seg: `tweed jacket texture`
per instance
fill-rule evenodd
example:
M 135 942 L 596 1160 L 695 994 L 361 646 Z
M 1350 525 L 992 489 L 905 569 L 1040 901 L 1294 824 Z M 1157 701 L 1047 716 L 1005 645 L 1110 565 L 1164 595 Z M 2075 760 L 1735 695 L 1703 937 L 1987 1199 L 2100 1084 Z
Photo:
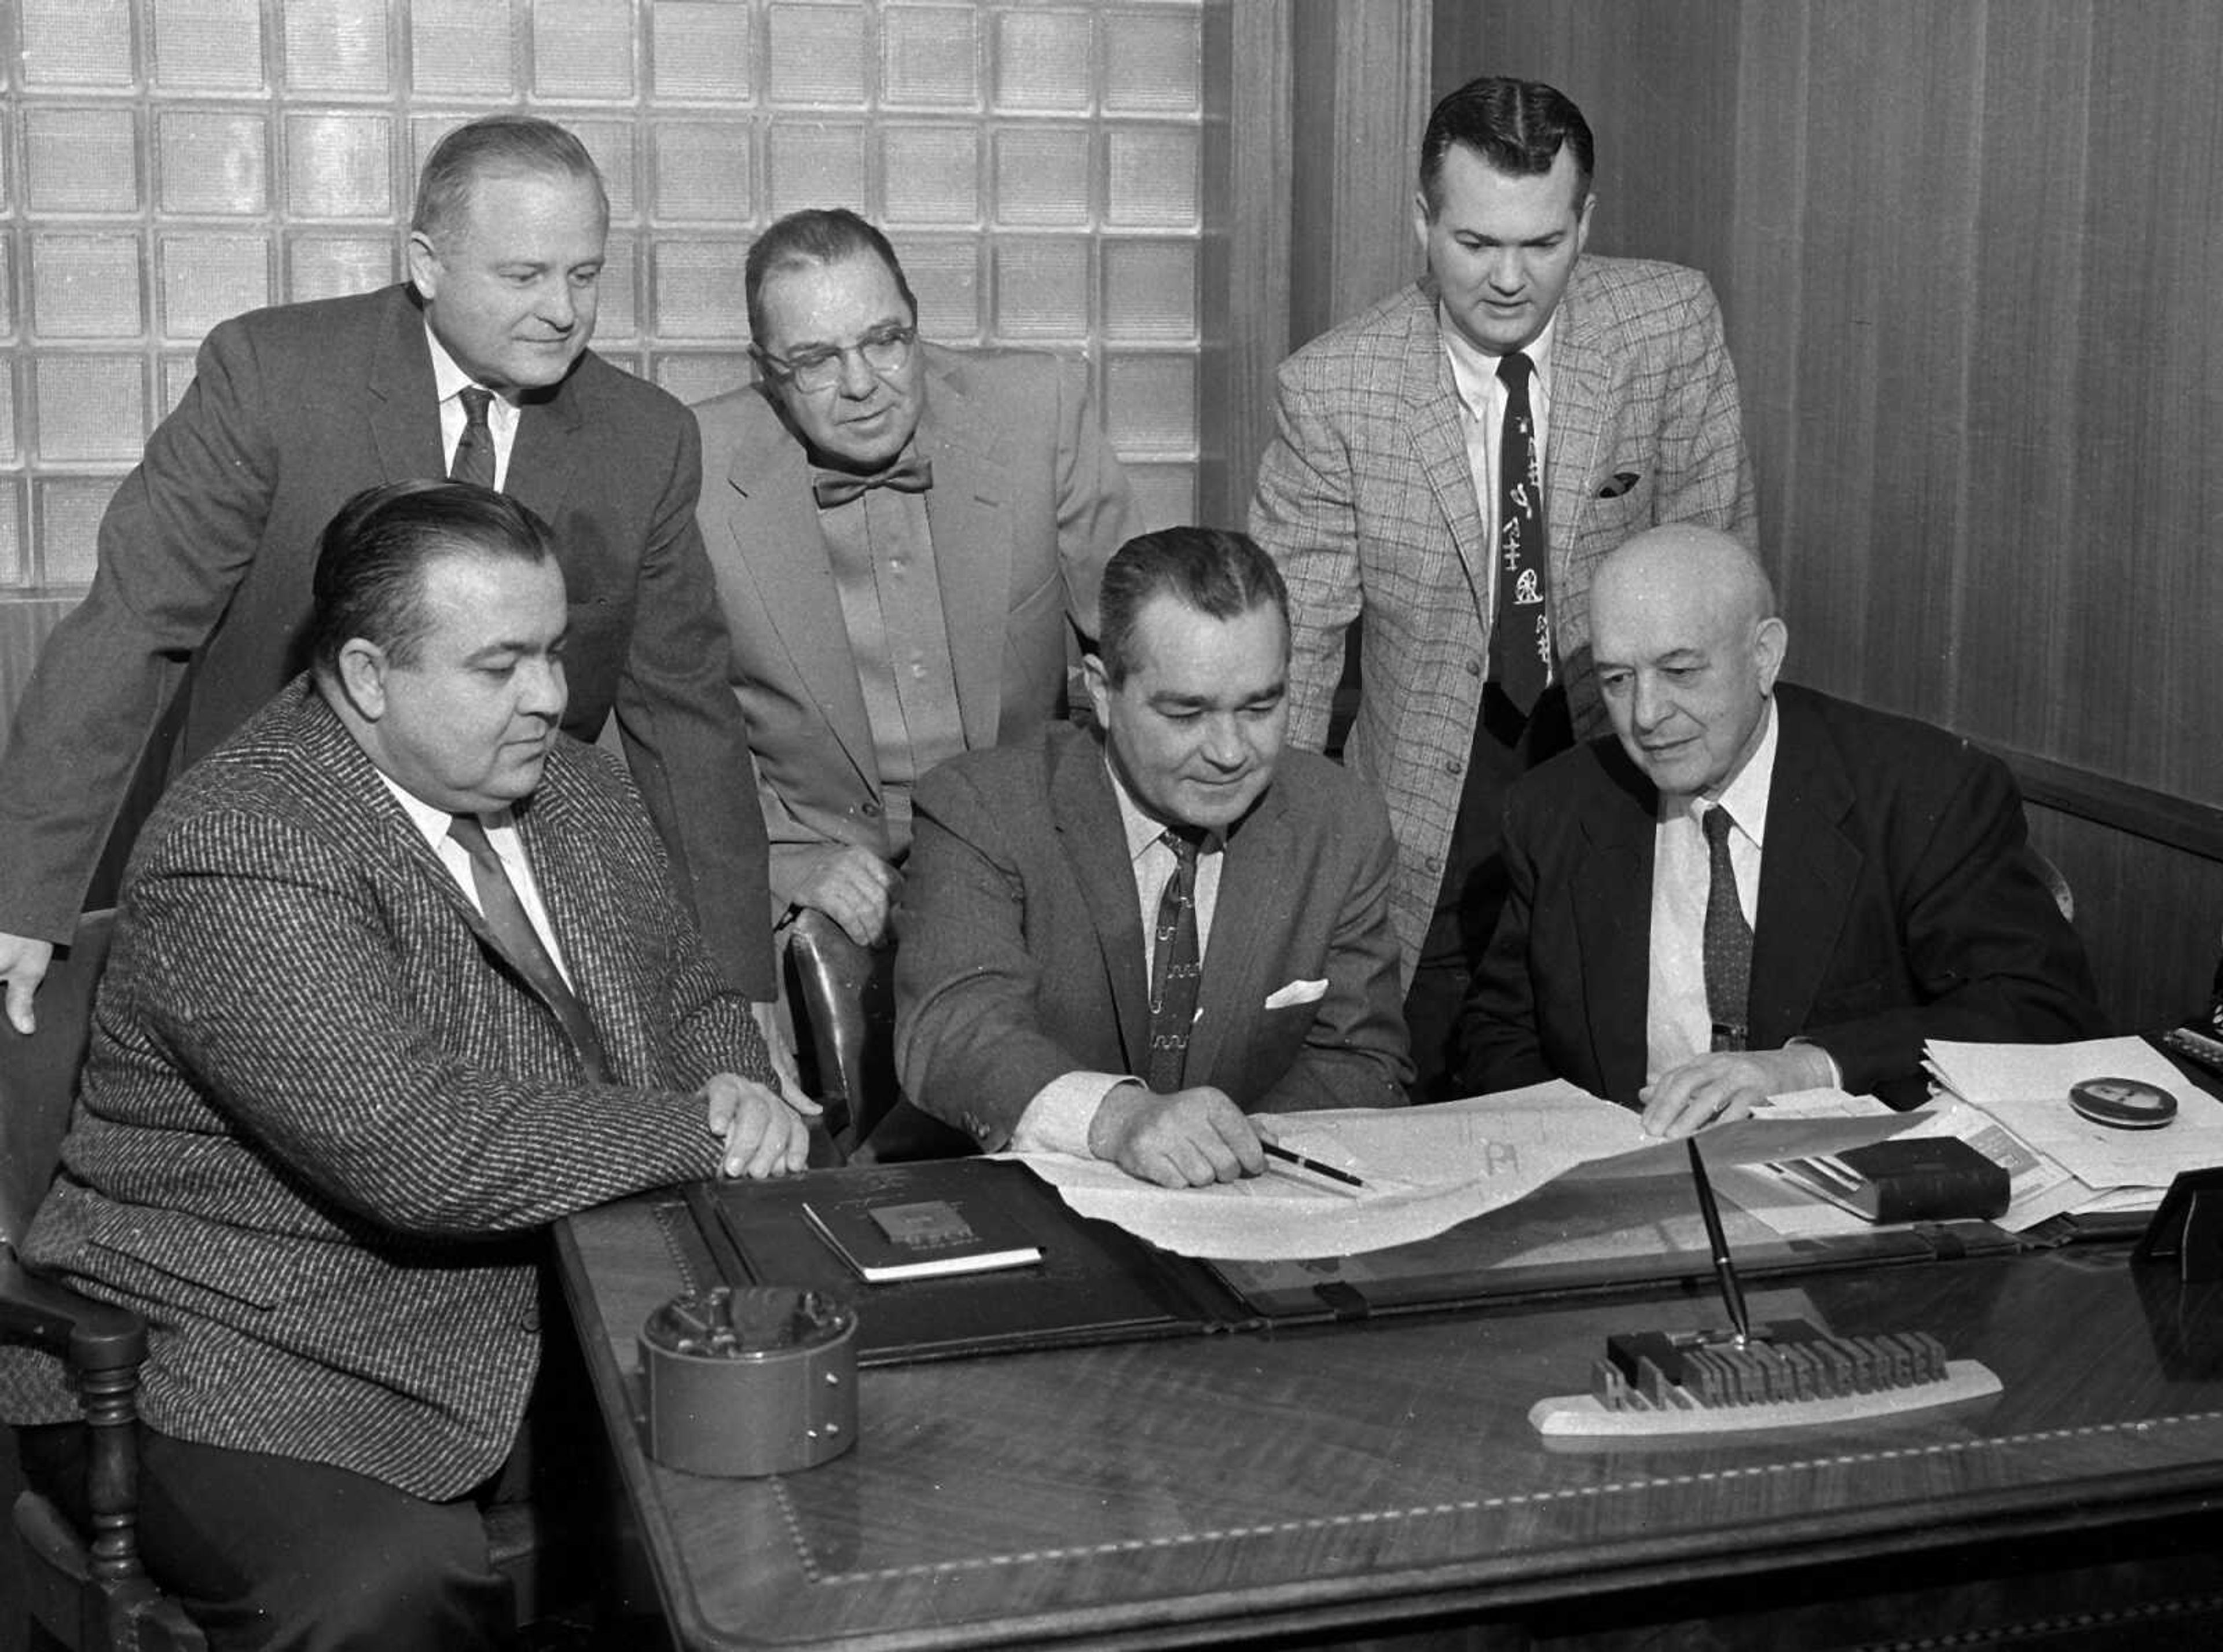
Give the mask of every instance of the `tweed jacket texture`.
M 1750 1044 L 1766 1050 L 1802 1036 L 1830 1052 L 1848 1089 L 1910 1104 L 1923 1099 L 1922 1046 L 1928 1039 L 2054 1042 L 2105 1032 L 2083 949 L 2025 851 L 2025 827 L 2018 790 L 2001 762 L 1946 732 L 1785 683 L 1775 691 L 1780 723 L 1766 828 L 1753 953 Z M 1559 1077 L 1631 1106 L 1646 1078 L 1651 898 L 1657 795 L 1610 736 L 1553 759 L 1516 783 L 1508 795 L 1505 849 L 1512 889 L 1464 1021 L 1467 1087 L 1479 1093 Z
M 300 670 L 318 536 L 342 502 L 377 482 L 444 474 L 434 374 L 421 310 L 406 286 L 368 294 L 260 311 L 222 323 L 202 344 L 193 380 L 115 494 L 101 522 L 94 585 L 46 644 L 0 767 L 0 930 L 65 940 L 143 753 L 181 769 L 208 751 Z M 557 388 L 523 407 L 504 488 L 551 526 L 570 598 L 568 730 L 591 741 L 614 707 L 630 766 L 723 970 L 753 998 L 775 996 L 771 946 L 765 928 L 762 827 L 746 784 L 746 734 L 723 682 L 724 639 L 694 514 L 701 473 L 695 421 L 673 398 L 588 352 Z
M 982 749 L 1066 712 L 1074 631 L 1093 638 L 1102 568 L 1121 544 L 1143 530 L 1125 479 L 1091 408 L 1086 362 L 1036 352 L 924 347 L 924 404 L 915 445 L 934 467 L 927 512 L 967 750 Z M 823 847 L 847 843 L 891 859 L 881 781 L 856 665 L 813 495 L 806 452 L 759 386 L 699 405 L 707 475 L 700 518 L 732 642 L 730 680 L 744 713 L 770 854 L 772 906 L 784 911 Z
M 1287 576 L 1294 615 L 1291 741 L 1316 747 L 1324 743 L 1349 626 L 1360 624 L 1363 686 L 1345 757 L 1383 790 L 1399 849 L 1394 913 L 1408 970 L 1419 955 L 1442 880 L 1485 682 L 1494 570 L 1468 460 L 1458 398 L 1439 332 L 1433 288 L 1418 283 L 1311 342 L 1282 365 L 1275 435 L 1263 460 L 1250 515 L 1250 531 Z M 1596 562 L 1632 535 L 1662 522 L 1702 523 L 1756 543 L 1756 504 L 1735 375 L 1711 289 L 1698 272 L 1650 261 L 1583 258 L 1557 312 L 1544 486 L 1557 679 L 1565 684 L 1578 737 L 1605 727 L 1590 651 L 1589 586 Z
M 570 977 L 605 1045 L 614 1083 L 589 1084 L 552 1010 L 501 960 L 485 923 L 318 694 L 302 678 L 169 791 L 140 839 L 98 996 L 87 1069 L 59 1177 L 22 1247 L 26 1259 L 91 1295 L 135 1308 L 150 1323 L 141 1413 L 153 1428 L 186 1440 L 334 1464 L 430 1498 L 456 1496 L 493 1473 L 510 1449 L 538 1366 L 541 1229 L 557 1216 L 648 1186 L 716 1172 L 720 1146 L 692 1090 L 716 1071 L 766 1077 L 766 1056 L 745 1001 L 725 988 L 677 896 L 658 839 L 612 758 L 565 738 L 516 817 Z M 60 1367 L 46 1356 L 11 1351 L 0 1368 L 6 1416 L 20 1423 L 73 1416 Z
M 1074 1071 L 1138 1074 L 1147 1070 L 1149 1010 L 1138 900 L 1121 818 L 1099 737 L 1092 731 L 1052 724 L 994 751 L 967 754 L 939 767 L 919 787 L 916 838 L 897 920 L 897 1069 L 909 1099 L 996 1151 L 1004 1146 L 1028 1102 L 1050 1080 Z M 1187 1062 L 1187 1084 L 1218 1086 L 1248 1112 L 1401 1104 L 1410 1074 L 1388 906 L 1393 851 L 1380 801 L 1354 776 L 1314 754 L 1285 751 L 1271 787 L 1229 839 Z

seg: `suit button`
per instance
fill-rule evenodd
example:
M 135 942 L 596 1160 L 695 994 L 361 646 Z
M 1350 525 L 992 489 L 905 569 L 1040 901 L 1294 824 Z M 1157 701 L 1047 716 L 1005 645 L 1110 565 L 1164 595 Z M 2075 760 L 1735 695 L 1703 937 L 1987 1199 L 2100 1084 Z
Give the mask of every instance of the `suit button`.
M 867 817 L 877 817 L 880 813 L 880 807 L 875 802 L 868 801 L 861 806 L 861 813 Z
M 540 1329 L 540 1316 L 537 1308 L 529 1308 L 522 1315 L 520 1321 L 520 1329 L 527 1334 L 537 1333 Z
M 1471 677 L 1480 677 L 1483 673 L 1483 663 L 1478 659 L 1470 659 L 1465 665 L 1466 673 Z
M 1444 766 L 1446 774 L 1457 777 L 1462 771 L 1463 765 L 1460 760 L 1453 758 L 1446 760 Z

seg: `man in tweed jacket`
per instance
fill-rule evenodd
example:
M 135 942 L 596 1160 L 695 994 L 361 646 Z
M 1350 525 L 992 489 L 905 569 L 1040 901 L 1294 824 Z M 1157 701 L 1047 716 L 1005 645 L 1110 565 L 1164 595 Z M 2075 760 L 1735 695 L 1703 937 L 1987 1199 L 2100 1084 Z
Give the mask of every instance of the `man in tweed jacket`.
M 141 841 L 128 879 L 63 1171 L 22 1247 L 25 1260 L 146 1317 L 142 1536 L 149 1569 L 224 1644 L 458 1646 L 498 1643 L 511 1625 L 507 1584 L 491 1570 L 475 1501 L 510 1455 L 538 1368 L 541 1229 L 566 1212 L 680 1178 L 799 1168 L 806 1127 L 764 1084 L 768 1058 L 746 1001 L 726 989 L 681 901 L 657 832 L 612 758 L 561 734 L 565 585 L 544 529 L 504 495 L 461 484 L 402 482 L 358 494 L 327 530 L 317 577 L 312 668 L 170 790 Z M 25 1353 L 0 1366 L 0 1395 L 13 1422 L 57 1424 L 76 1411 L 55 1362 Z M 22 1429 L 26 1471 L 67 1499 L 74 1426 Z M 487 895 L 450 828 L 469 816 L 503 864 L 513 905 Z M 501 916 L 520 907 L 570 992 L 532 985 L 536 961 Z
M 1295 626 L 1291 741 L 1323 744 L 1350 626 L 1363 628 L 1363 682 L 1347 760 L 1382 789 L 1399 847 L 1393 913 L 1401 946 L 1420 1095 L 1441 1095 L 1459 1004 L 1503 898 L 1497 833 L 1503 788 L 1529 767 L 1604 722 L 1589 661 L 1587 590 L 1591 567 L 1625 538 L 1657 522 L 1696 521 L 1755 542 L 1757 512 L 1734 374 L 1710 287 L 1697 272 L 1656 262 L 1580 257 L 1590 223 L 1593 142 L 1578 109 L 1548 85 L 1486 78 L 1449 95 L 1436 108 L 1423 141 L 1415 218 L 1428 276 L 1307 345 L 1282 367 L 1276 435 L 1262 463 L 1249 526 L 1288 578 Z M 1551 688 L 1528 709 L 1509 701 L 1493 676 L 1499 453 L 1507 398 L 1498 364 L 1515 351 L 1532 357 L 1546 545 Z

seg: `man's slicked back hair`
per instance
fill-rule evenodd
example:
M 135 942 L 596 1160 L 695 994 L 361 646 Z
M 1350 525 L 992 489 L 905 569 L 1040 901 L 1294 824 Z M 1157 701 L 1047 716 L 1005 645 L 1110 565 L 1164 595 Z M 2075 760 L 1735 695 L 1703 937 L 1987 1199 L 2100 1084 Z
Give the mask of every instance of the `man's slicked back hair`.
M 765 283 L 776 273 L 830 265 L 867 254 L 877 257 L 889 271 L 916 325 L 918 305 L 892 245 L 878 229 L 847 208 L 804 209 L 778 218 L 753 243 L 746 257 L 744 273 L 745 303 L 753 347 L 763 348 L 765 331 L 761 295 Z
M 1512 176 L 1540 176 L 1550 172 L 1563 145 L 1570 149 L 1580 175 L 1577 206 L 1590 192 L 1595 161 L 1592 134 L 1578 108 L 1555 88 L 1542 83 L 1502 77 L 1481 77 L 1445 96 L 1433 111 L 1420 147 L 1420 185 L 1431 217 L 1440 209 L 1440 179 L 1445 154 L 1455 142 L 1476 150 L 1494 170 Z
M 538 116 L 504 111 L 476 118 L 445 134 L 428 157 L 419 180 L 410 227 L 438 246 L 466 218 L 471 191 L 480 179 L 491 176 L 550 176 L 583 179 L 593 182 L 606 223 L 608 216 L 608 192 L 598 166 L 579 139 L 566 129 Z
M 1217 621 L 1231 621 L 1270 603 L 1282 618 L 1285 644 L 1288 635 L 1288 602 L 1285 581 L 1275 563 L 1245 533 L 1188 524 L 1162 530 L 1128 540 L 1107 563 L 1099 591 L 1099 655 L 1111 685 L 1120 686 L 1140 662 L 1134 656 L 1135 634 L 1142 611 L 1153 598 L 1164 594 Z
M 429 567 L 444 556 L 471 556 L 541 564 L 555 561 L 553 537 L 536 514 L 507 495 L 472 484 L 421 479 L 386 483 L 359 492 L 343 505 L 322 535 L 313 581 L 309 647 L 311 664 L 320 677 L 337 678 L 340 652 L 348 642 L 359 638 L 377 646 L 393 664 L 413 663 L 431 626 L 425 600 Z

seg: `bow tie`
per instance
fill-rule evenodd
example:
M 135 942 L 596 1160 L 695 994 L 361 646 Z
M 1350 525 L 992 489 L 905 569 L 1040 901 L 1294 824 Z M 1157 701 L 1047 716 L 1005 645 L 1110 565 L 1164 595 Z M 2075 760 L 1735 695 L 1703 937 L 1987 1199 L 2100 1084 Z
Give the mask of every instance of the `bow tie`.
M 883 470 L 867 476 L 813 468 L 812 487 L 816 506 L 822 510 L 834 508 L 855 500 L 871 488 L 885 487 L 908 493 L 924 493 L 933 485 L 930 461 L 913 452 L 907 454 Z

